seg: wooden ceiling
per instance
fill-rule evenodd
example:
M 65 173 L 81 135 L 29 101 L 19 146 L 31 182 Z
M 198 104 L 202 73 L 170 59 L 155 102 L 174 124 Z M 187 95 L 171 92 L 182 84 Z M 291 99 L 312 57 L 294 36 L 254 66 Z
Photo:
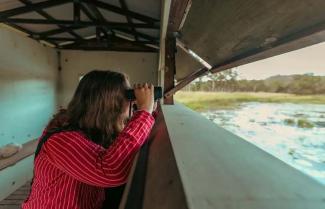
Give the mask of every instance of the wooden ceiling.
M 142 0 L 140 5 L 137 0 L 33 0 L 2 0 L 0 3 L 0 22 L 4 23 L 16 29 L 25 33 L 30 37 L 39 41 L 44 41 L 59 49 L 94 50 L 133 51 L 156 52 L 159 45 L 160 15 L 160 0 Z

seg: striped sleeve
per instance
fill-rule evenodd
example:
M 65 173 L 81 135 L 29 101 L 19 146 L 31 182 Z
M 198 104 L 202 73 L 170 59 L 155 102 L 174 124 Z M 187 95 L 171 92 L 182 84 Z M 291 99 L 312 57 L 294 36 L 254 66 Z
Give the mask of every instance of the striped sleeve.
M 53 164 L 60 169 L 76 179 L 82 182 L 92 185 L 102 187 L 107 187 L 118 186 L 126 183 L 129 172 L 135 155 L 148 136 L 154 123 L 154 117 L 148 112 L 142 110 L 134 113 L 132 117 L 128 123 L 108 149 L 106 149 L 85 138 L 85 136 L 79 132 L 63 132 L 55 134 L 44 144 L 44 150 Z

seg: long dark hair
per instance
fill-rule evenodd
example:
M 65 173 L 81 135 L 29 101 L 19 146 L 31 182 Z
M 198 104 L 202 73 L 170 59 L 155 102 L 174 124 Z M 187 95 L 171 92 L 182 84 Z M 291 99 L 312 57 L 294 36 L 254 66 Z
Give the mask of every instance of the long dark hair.
M 123 113 L 128 103 L 125 94 L 126 89 L 130 88 L 130 85 L 126 75 L 121 73 L 107 70 L 106 71 L 94 70 L 84 75 L 82 79 L 81 79 L 72 99 L 66 109 L 61 109 L 53 118 L 49 123 L 47 127 L 48 132 L 58 128 L 73 127 L 82 130 L 88 137 L 92 141 L 105 147 L 108 147 L 112 142 L 118 133 L 122 130 L 127 119 Z

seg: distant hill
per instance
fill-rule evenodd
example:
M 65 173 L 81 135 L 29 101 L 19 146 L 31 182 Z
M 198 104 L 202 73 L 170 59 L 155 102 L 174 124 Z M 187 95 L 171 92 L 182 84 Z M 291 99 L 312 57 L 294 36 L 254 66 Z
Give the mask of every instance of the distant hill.
M 325 92 L 325 76 L 316 76 L 312 74 L 298 74 L 296 75 L 279 75 L 270 77 L 266 79 L 265 79 L 263 83 L 274 92 L 283 92 L 287 93 L 304 94 L 324 94 Z
M 266 85 L 270 84 L 274 82 L 279 82 L 286 85 L 287 84 L 288 84 L 294 81 L 296 75 L 274 75 L 276 76 L 272 76 L 266 79 L 264 79 L 264 81 Z
M 301 74 L 285 75 L 278 75 L 272 76 L 263 80 L 268 81 L 273 81 L 277 80 L 275 81 L 286 82 L 290 82 L 292 81 L 297 77 L 305 76 L 310 77 L 321 77 L 325 78 L 325 76 L 315 76 L 314 74 L 310 73 L 306 74 Z
M 221 77 L 221 79 L 216 79 L 202 82 L 198 82 L 191 85 L 190 89 L 196 91 L 196 90 L 207 91 L 229 91 L 252 92 L 277 92 L 282 93 L 305 94 L 325 94 L 325 76 L 316 76 L 312 74 L 299 74 L 295 75 L 280 75 L 272 76 L 266 79 L 262 80 L 236 80 L 236 75 L 231 78 L 233 79 L 225 79 L 225 76 Z

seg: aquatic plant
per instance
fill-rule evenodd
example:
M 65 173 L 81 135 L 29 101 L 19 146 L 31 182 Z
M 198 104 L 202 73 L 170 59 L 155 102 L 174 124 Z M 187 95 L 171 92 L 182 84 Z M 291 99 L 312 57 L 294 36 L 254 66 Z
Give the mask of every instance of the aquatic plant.
M 284 122 L 286 125 L 290 125 L 291 126 L 295 125 L 295 120 L 291 119 L 287 118 L 289 119 L 285 119 Z
M 292 156 L 294 155 L 295 151 L 295 149 L 291 148 L 290 147 L 288 154 Z
M 314 126 L 315 125 L 306 119 L 298 119 L 297 124 L 298 127 L 301 128 L 313 128 Z

